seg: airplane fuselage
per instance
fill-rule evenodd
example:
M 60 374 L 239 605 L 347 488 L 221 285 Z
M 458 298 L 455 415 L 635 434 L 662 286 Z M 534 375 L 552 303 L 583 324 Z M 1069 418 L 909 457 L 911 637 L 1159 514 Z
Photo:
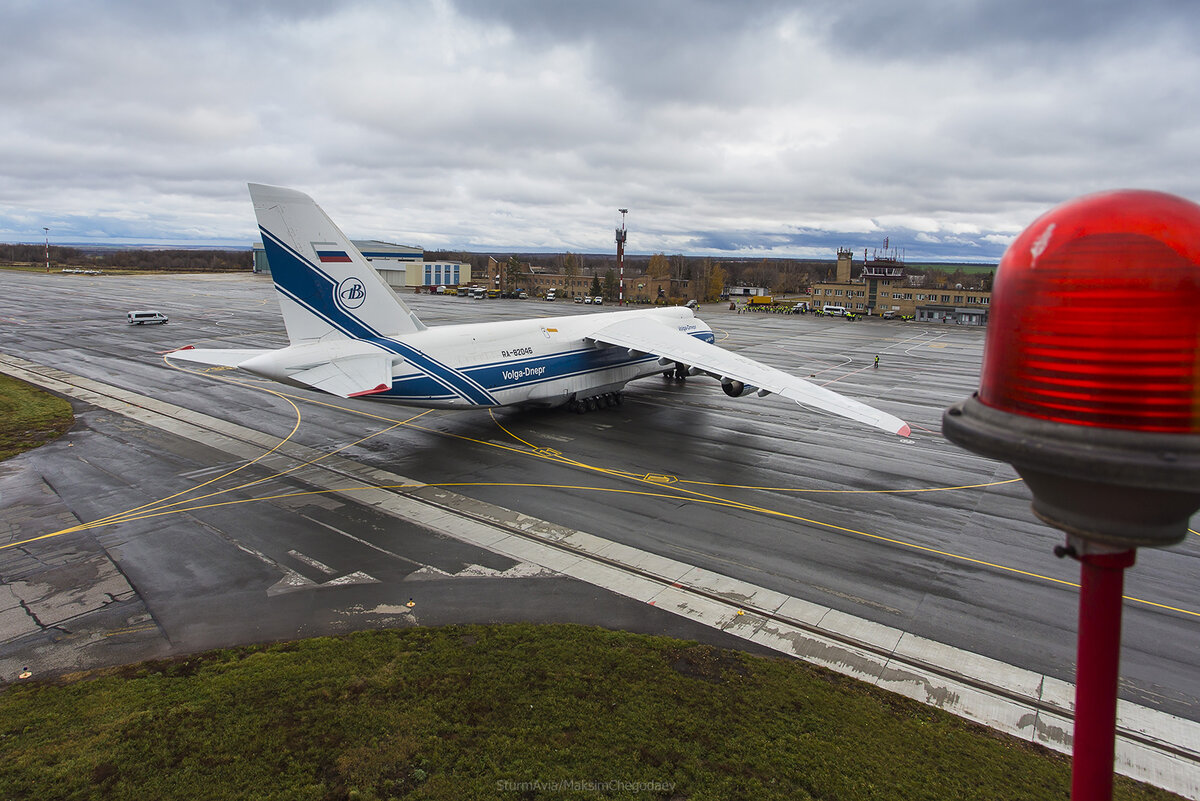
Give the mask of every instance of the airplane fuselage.
M 330 359 L 329 352 L 335 349 L 373 347 L 393 354 L 391 388 L 366 396 L 372 400 L 432 408 L 483 408 L 511 405 L 554 406 L 621 389 L 629 381 L 668 370 L 656 356 L 620 348 L 598 346 L 584 338 L 609 318 L 614 322 L 631 315 L 651 316 L 705 342 L 713 342 L 712 330 L 685 306 L 583 315 L 442 326 L 400 335 L 297 345 L 272 354 L 270 367 L 249 370 L 275 380 L 288 381 L 288 374 L 305 368 L 310 363 Z
M 710 342 L 714 338 L 708 326 L 694 317 L 690 309 L 676 308 L 611 312 L 600 315 L 573 316 L 446 326 L 391 338 L 375 344 L 399 352 L 405 362 L 396 365 L 391 389 L 371 397 L 409 405 L 440 407 L 523 405 L 556 406 L 577 398 L 619 390 L 630 380 L 661 372 L 664 368 L 653 354 L 631 353 L 621 348 L 602 348 L 584 340 L 585 331 L 594 331 L 599 317 L 616 319 L 628 315 L 650 315 L 673 322 L 677 329 Z

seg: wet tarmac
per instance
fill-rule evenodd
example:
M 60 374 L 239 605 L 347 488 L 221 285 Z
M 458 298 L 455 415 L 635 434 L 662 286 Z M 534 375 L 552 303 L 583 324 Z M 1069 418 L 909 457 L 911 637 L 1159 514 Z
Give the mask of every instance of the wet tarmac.
M 159 352 L 181 346 L 275 347 L 286 343 L 269 278 L 248 275 L 130 277 L 4 274 L 7 290 L 0 299 L 0 352 L 238 427 L 220 436 L 149 424 L 118 402 L 94 403 L 75 393 L 76 427 L 59 441 L 0 464 L 0 552 L 0 680 L 49 674 L 233 644 L 342 632 L 363 627 L 519 620 L 580 622 L 755 648 L 745 641 L 648 604 L 439 533 L 423 520 L 398 518 L 330 486 L 321 455 L 599 537 L 1069 682 L 1073 676 L 1077 565 L 1052 557 L 1061 535 L 1033 520 L 1027 491 L 1010 467 L 963 452 L 940 436 L 941 413 L 976 388 L 984 330 L 966 327 L 743 314 L 715 305 L 700 311 L 723 345 L 866 402 L 910 421 L 915 435 L 908 441 L 799 407 L 781 398 L 727 398 L 714 381 L 645 379 L 628 386 L 623 406 L 585 414 L 512 410 L 432 412 L 294 390 L 223 371 L 191 373 L 166 364 Z M 1200 537 L 1167 550 L 1143 550 L 1127 578 L 1121 697 L 1186 718 L 1200 721 L 1200 671 L 1196 671 Z M 611 311 L 571 303 L 411 296 L 405 298 L 427 324 Z M 166 326 L 127 326 L 126 310 L 155 308 L 171 316 Z M 270 451 L 284 439 L 295 452 Z

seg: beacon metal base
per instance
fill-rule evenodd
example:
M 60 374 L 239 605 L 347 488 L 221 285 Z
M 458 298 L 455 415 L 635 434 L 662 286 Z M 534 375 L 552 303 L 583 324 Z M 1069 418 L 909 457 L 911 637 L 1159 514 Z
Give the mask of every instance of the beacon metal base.
M 986 407 L 975 395 L 949 408 L 943 415 L 943 433 L 953 442 L 973 452 L 1011 463 L 1033 492 L 1033 511 L 1042 521 L 1081 538 L 1116 548 L 1162 547 L 1178 543 L 1186 537 L 1190 517 L 1200 505 L 1200 436 L 1135 432 L 1052 422 Z

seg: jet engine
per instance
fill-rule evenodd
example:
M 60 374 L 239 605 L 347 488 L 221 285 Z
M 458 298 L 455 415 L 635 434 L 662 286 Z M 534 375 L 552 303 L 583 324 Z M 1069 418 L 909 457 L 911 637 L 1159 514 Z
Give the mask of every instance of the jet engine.
M 755 391 L 755 387 L 747 385 L 740 381 L 732 380 L 722 381 L 721 387 L 725 394 L 731 397 L 740 397 Z

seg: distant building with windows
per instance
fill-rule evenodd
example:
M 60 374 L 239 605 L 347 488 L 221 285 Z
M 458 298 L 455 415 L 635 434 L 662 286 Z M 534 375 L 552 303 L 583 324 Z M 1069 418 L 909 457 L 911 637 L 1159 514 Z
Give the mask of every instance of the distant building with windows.
M 432 290 L 439 286 L 454 286 L 470 284 L 472 280 L 470 263 L 448 261 L 425 262 L 423 249 L 419 247 L 399 245 L 375 240 L 352 240 L 353 244 L 394 290 Z M 253 244 L 253 269 L 255 273 L 270 274 L 270 267 L 262 242 Z
M 968 325 L 983 325 L 987 324 L 991 293 L 987 290 L 960 288 L 928 288 L 921 285 L 924 276 L 911 276 L 906 273 L 904 263 L 897 258 L 885 256 L 866 259 L 860 275 L 852 279 L 853 256 L 850 250 L 842 248 L 837 252 L 837 267 L 834 281 L 817 283 L 812 286 L 812 306 L 818 310 L 827 305 L 844 306 L 847 310 L 871 316 L 880 316 L 911 317 L 918 321 L 950 323 Z

